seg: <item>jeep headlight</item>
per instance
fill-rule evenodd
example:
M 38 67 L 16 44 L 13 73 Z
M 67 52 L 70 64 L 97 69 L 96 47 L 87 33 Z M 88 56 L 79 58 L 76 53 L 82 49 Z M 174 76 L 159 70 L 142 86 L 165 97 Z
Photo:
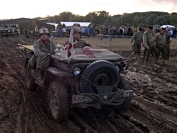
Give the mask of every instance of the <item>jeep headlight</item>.
M 124 61 L 123 64 L 123 70 L 127 70 L 129 66 L 128 62 Z
M 81 73 L 81 69 L 77 67 L 76 69 L 75 67 L 73 71 L 74 75 L 78 76 L 76 75 L 79 75 Z
M 117 72 L 120 72 L 120 67 L 119 66 L 115 66 L 117 70 Z

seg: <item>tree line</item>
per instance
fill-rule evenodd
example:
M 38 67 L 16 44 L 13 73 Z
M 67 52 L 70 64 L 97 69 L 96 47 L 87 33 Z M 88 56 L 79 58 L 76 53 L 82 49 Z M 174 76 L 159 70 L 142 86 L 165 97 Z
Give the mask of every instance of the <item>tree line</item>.
M 70 12 L 63 12 L 58 15 L 52 16 L 46 16 L 45 19 L 46 17 L 49 21 L 50 22 L 54 22 L 59 23 L 62 21 L 67 22 L 71 21 L 72 22 L 90 22 L 94 25 L 98 25 L 117 26 L 123 26 L 121 25 L 127 26 L 131 25 L 145 27 L 151 25 L 164 25 L 168 24 L 172 25 L 177 26 L 177 12 L 170 13 L 166 12 L 151 11 L 147 12 L 139 12 L 129 13 L 125 13 L 121 15 L 120 14 L 111 16 L 110 14 L 109 16 L 109 12 L 103 11 L 96 11 L 88 13 L 86 16 L 82 16 L 74 14 Z M 41 18 L 39 17 L 35 18 L 37 19 Z

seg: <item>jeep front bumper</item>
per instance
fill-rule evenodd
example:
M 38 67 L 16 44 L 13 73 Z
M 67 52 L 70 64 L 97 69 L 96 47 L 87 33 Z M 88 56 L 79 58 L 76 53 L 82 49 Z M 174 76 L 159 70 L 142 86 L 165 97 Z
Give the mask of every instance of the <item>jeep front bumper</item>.
M 77 104 L 85 104 L 83 105 L 95 103 L 99 102 L 100 104 L 115 105 L 119 105 L 123 102 L 120 102 L 125 100 L 125 98 L 132 97 L 133 95 L 133 90 L 126 90 L 120 89 L 116 92 L 106 93 L 99 94 L 89 93 L 82 93 L 79 95 L 72 95 L 72 103 L 71 103 L 72 105 Z

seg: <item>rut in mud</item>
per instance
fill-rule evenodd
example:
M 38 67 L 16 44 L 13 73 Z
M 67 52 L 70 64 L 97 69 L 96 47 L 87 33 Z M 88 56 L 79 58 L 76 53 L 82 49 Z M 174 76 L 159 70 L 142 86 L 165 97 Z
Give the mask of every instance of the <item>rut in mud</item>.
M 118 114 L 110 107 L 105 107 L 101 110 L 90 108 L 85 109 L 75 108 L 70 110 L 69 117 L 67 121 L 60 123 L 55 122 L 49 114 L 47 102 L 44 97 L 44 93 L 41 91 L 30 91 L 26 89 L 24 78 L 25 69 L 22 60 L 22 53 L 17 49 L 18 43 L 23 41 L 32 42 L 35 40 L 26 39 L 21 37 L 13 37 L 11 38 L 3 38 L 0 42 L 0 114 L 0 133 L 11 133 L 15 132 L 22 133 L 76 133 L 80 132 L 85 133 L 91 132 L 92 133 L 100 133 L 105 132 L 114 133 L 147 133 L 151 132 L 176 133 L 177 131 L 177 67 L 173 64 L 163 65 L 155 64 L 157 65 L 144 66 L 140 64 L 135 64 L 131 60 L 130 65 L 126 78 L 134 92 L 134 97 L 127 111 L 122 114 Z M 131 51 L 126 51 L 121 53 L 126 57 Z M 177 52 L 172 51 L 172 56 L 177 56 Z

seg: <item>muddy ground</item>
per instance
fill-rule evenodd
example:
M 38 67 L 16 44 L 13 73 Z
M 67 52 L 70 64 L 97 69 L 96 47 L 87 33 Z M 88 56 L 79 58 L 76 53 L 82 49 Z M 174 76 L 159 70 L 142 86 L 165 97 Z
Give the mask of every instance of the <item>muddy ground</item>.
M 69 118 L 67 121 L 60 123 L 55 122 L 49 114 L 43 94 L 41 91 L 30 91 L 26 89 L 24 78 L 25 71 L 20 50 L 16 49 L 18 42 L 26 41 L 27 42 L 33 42 L 33 39 L 27 39 L 20 37 L 14 37 L 12 38 L 3 38 L 0 42 L 0 133 L 177 133 L 177 66 L 174 62 L 167 65 L 154 64 L 148 67 L 141 64 L 137 64 L 132 61 L 131 60 L 130 65 L 126 78 L 134 92 L 134 96 L 128 109 L 124 114 L 117 114 L 113 109 L 107 108 L 102 110 L 98 110 L 90 108 L 86 109 L 71 109 L 69 113 Z M 130 54 L 130 50 L 125 52 L 120 53 L 126 57 Z M 177 51 L 172 51 L 172 57 L 177 56 Z

